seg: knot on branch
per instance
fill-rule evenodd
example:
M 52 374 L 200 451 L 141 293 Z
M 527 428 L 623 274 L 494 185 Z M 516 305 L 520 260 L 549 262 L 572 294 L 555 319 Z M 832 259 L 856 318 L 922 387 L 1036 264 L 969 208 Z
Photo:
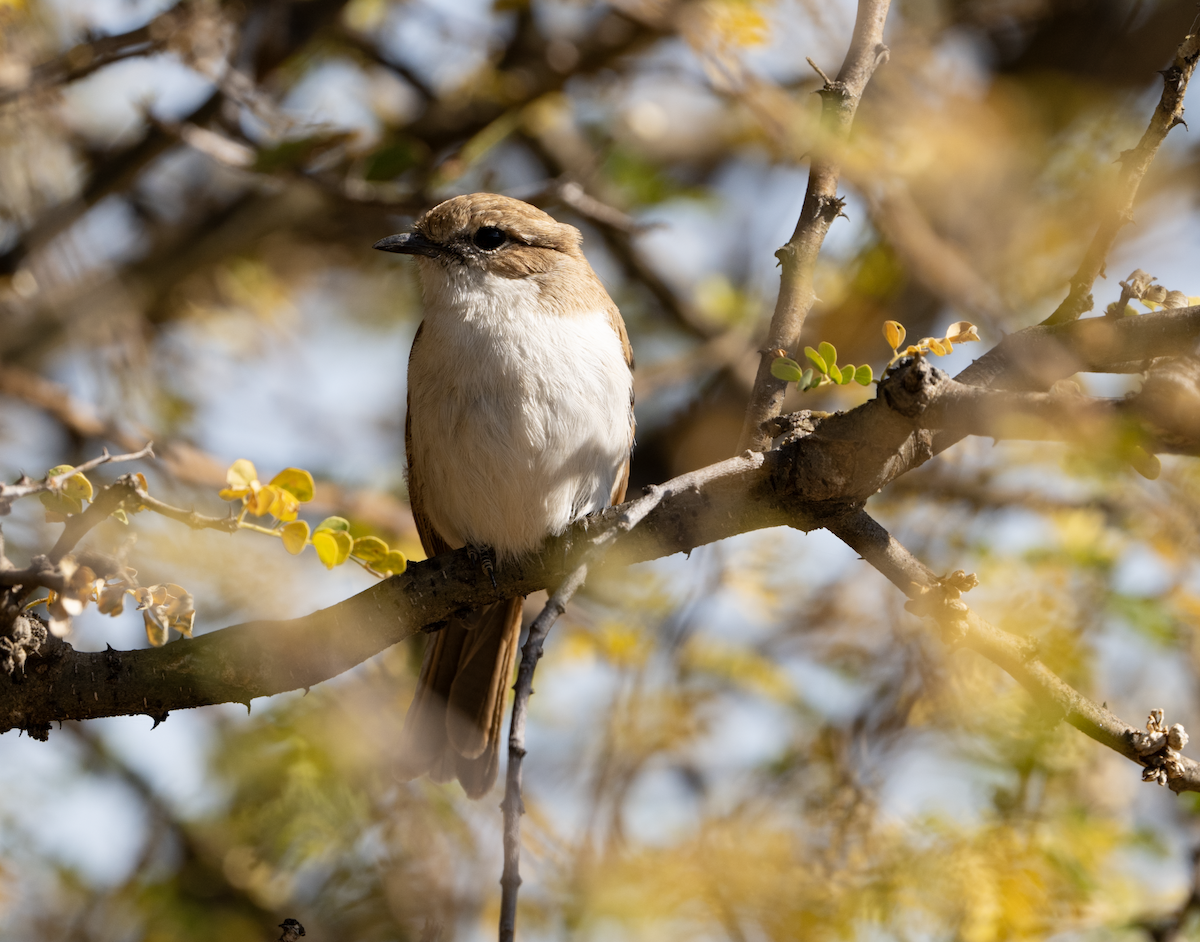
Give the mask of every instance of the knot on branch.
M 789 444 L 809 436 L 815 431 L 818 419 L 824 417 L 828 413 L 816 413 L 810 410 L 799 410 L 799 411 L 778 416 L 768 422 L 768 429 L 773 438 L 779 439 L 777 445 L 781 446 Z
M 1172 65 L 1166 69 L 1158 71 L 1163 78 L 1164 86 L 1173 91 L 1178 92 L 1182 90 L 1184 86 L 1184 73 L 1182 69 L 1176 65 Z
M 892 409 L 911 419 L 923 413 L 935 396 L 940 386 L 950 380 L 947 374 L 933 366 L 921 355 L 904 356 L 892 366 L 879 382 L 879 393 Z
M 1167 786 L 1172 779 L 1177 779 L 1185 773 L 1182 750 L 1190 739 L 1182 724 L 1174 724 L 1168 728 L 1164 722 L 1164 710 L 1156 709 L 1149 714 L 1145 733 L 1136 730 L 1130 735 L 1131 743 L 1145 767 L 1142 776 L 1143 782 L 1154 782 Z
M 1135 411 L 1157 430 L 1166 443 L 1180 446 L 1181 450 L 1189 453 L 1194 450 L 1194 443 L 1200 440 L 1200 358 L 1189 356 L 1156 360 L 1141 389 L 1133 399 Z
M 831 224 L 838 216 L 844 216 L 843 210 L 846 204 L 846 200 L 838 196 L 818 196 L 816 200 L 816 215 Z
M 968 620 L 969 608 L 961 599 L 962 594 L 978 586 L 978 577 L 973 573 L 968 574 L 963 570 L 956 570 L 951 573 L 937 578 L 936 584 L 932 586 L 915 586 L 915 597 L 905 603 L 905 609 L 916 616 L 935 618 L 942 630 L 943 640 L 948 644 L 957 644 L 966 637 L 969 626 Z

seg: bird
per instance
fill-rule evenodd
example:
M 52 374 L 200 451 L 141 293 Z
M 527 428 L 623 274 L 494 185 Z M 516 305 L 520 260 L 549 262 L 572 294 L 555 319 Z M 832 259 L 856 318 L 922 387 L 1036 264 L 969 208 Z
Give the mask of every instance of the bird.
M 622 315 L 583 254 L 581 232 L 522 200 L 491 193 L 473 193 L 442 201 L 418 218 L 410 231 L 380 239 L 373 248 L 416 257 L 425 315 L 416 332 L 409 357 L 405 444 L 409 501 L 422 546 L 429 558 L 465 546 L 498 567 L 529 553 L 585 515 L 624 501 L 634 437 L 633 355 Z M 403 731 L 401 778 L 412 779 L 426 773 L 438 783 L 458 779 L 468 796 L 479 799 L 491 789 L 498 773 L 502 718 L 520 636 L 523 597 L 514 597 L 453 618 L 430 638 Z

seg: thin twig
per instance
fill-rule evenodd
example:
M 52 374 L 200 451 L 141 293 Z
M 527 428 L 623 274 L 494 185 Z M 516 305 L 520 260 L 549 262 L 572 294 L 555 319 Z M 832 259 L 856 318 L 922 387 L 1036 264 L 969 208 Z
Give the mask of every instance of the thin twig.
M 520 845 L 520 818 L 525 810 L 522 795 L 522 767 L 525 754 L 525 730 L 534 671 L 543 654 L 545 638 L 574 595 L 585 583 L 589 568 L 600 562 L 618 536 L 631 530 L 671 492 L 670 487 L 656 486 L 647 489 L 645 496 L 627 504 L 618 518 L 596 537 L 580 563 L 553 592 L 544 607 L 530 627 L 518 671 L 510 729 L 505 795 L 501 805 L 503 816 L 504 865 L 501 879 L 502 895 L 499 928 L 499 942 L 514 942 L 518 889 L 522 882 L 519 871 Z
M 1121 169 L 1114 189 L 1112 202 L 1072 279 L 1069 294 L 1043 324 L 1052 325 L 1073 321 L 1094 306 L 1091 290 L 1096 278 L 1104 274 L 1105 262 L 1120 230 L 1133 219 L 1133 204 L 1141 182 L 1171 128 L 1183 123 L 1183 99 L 1191 76 L 1200 57 L 1200 35 L 1188 34 L 1178 48 L 1171 66 L 1161 72 L 1164 87 L 1158 104 L 1147 128 L 1136 147 L 1119 155 Z
M 747 409 L 739 450 L 765 451 L 771 442 L 767 424 L 780 413 L 787 383 L 772 376 L 771 366 L 779 351 L 790 352 L 798 345 L 803 323 L 816 298 L 813 287 L 813 274 L 820 248 L 832 222 L 840 213 L 844 202 L 836 195 L 840 175 L 839 146 L 848 138 L 862 93 L 877 66 L 886 59 L 886 48 L 881 41 L 890 0 L 860 0 L 850 47 L 836 79 L 821 88 L 822 102 L 821 134 L 824 147 L 812 160 L 807 190 L 801 214 L 791 238 L 776 254 L 782 268 L 779 294 Z
M 182 523 L 194 529 L 214 529 L 230 533 L 238 528 L 237 517 L 210 517 L 170 505 L 151 497 L 132 474 L 125 474 L 113 483 L 100 489 L 92 502 L 83 512 L 69 517 L 63 532 L 48 555 L 51 562 L 57 563 L 92 529 L 122 507 L 130 512 L 146 509 Z
M 970 648 L 997 665 L 1020 683 L 1049 714 L 1069 723 L 1081 732 L 1144 767 L 1151 764 L 1137 746 L 1141 732 L 1071 687 L 1037 659 L 1037 642 L 1017 637 L 986 622 L 955 597 L 957 592 L 945 592 L 951 581 L 938 578 L 865 511 L 860 510 L 827 525 L 829 529 L 910 598 L 918 614 L 935 618 L 948 644 Z M 1177 765 L 1168 768 L 1167 785 L 1175 792 L 1200 790 L 1200 763 L 1179 756 Z
M 67 471 L 40 481 L 31 481 L 24 479 L 14 484 L 0 484 L 0 505 L 8 504 L 17 499 L 43 492 L 57 492 L 62 488 L 66 481 L 76 474 L 85 473 L 105 463 L 131 461 L 154 456 L 151 441 L 138 452 L 113 456 L 105 448 L 101 455 Z

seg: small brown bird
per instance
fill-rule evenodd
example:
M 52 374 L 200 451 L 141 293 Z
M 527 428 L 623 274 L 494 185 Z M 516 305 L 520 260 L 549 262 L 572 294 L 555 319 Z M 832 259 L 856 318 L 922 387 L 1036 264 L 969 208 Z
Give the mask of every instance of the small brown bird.
M 621 315 L 582 253 L 580 231 L 519 200 L 483 193 L 457 197 L 439 204 L 418 219 L 411 232 L 384 238 L 374 248 L 417 256 L 426 315 L 416 334 L 409 359 L 406 446 L 410 503 L 424 549 L 430 557 L 467 545 L 495 556 L 498 565 L 531 550 L 584 515 L 624 500 L 634 430 L 632 353 Z M 427 772 L 438 782 L 458 778 L 472 799 L 488 793 L 497 776 L 503 712 L 518 645 L 523 598 L 516 597 L 456 618 L 431 638 L 405 725 L 405 773 L 411 778 Z

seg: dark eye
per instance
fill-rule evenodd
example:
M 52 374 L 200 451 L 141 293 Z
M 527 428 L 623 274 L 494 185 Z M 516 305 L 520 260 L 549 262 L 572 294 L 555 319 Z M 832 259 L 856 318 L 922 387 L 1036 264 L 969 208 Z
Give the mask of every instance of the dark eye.
M 497 227 L 485 226 L 477 230 L 474 235 L 472 241 L 478 247 L 485 250 L 491 250 L 497 248 L 507 240 L 507 236 L 505 232 Z

